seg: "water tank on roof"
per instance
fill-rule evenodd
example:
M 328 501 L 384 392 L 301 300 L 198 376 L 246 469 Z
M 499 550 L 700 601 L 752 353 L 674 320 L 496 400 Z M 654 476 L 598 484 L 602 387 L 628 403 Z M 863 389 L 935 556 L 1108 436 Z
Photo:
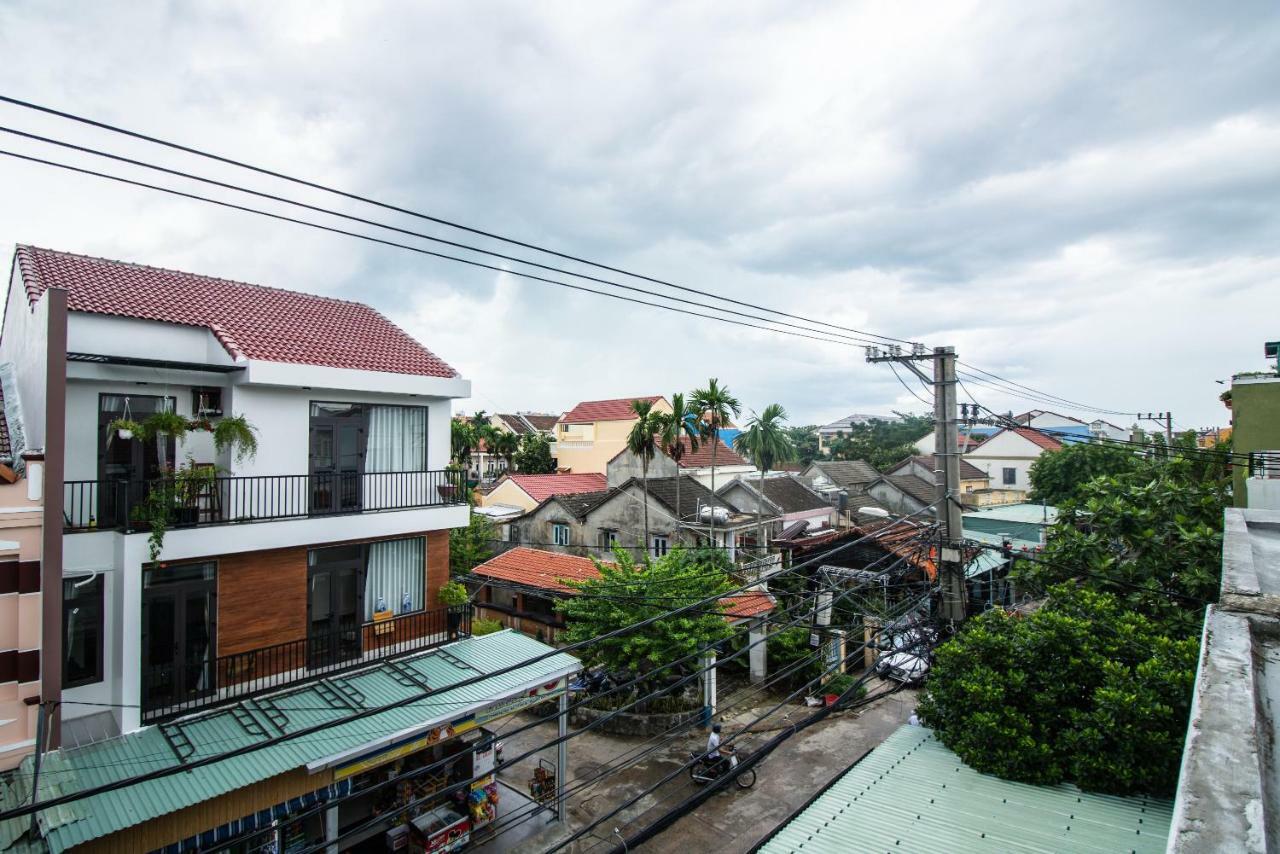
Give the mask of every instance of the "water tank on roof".
M 716 523 L 718 524 L 727 522 L 729 517 L 729 511 L 723 507 L 719 507 L 703 506 L 700 511 L 700 517 L 703 522 L 710 522 L 713 514 Z

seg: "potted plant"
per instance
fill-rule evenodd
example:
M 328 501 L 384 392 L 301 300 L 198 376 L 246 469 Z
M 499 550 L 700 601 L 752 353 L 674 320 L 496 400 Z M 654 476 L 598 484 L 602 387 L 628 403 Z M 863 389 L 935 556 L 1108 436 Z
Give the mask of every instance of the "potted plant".
M 216 482 L 216 469 L 209 465 L 197 465 L 192 458 L 188 457 L 186 465 L 174 471 L 174 499 L 176 524 L 181 525 L 192 526 L 198 523 L 200 510 L 198 501 L 201 497 L 210 493 Z
M 470 600 L 465 586 L 457 580 L 448 582 L 441 586 L 438 592 L 438 600 L 448 608 L 447 614 L 448 638 L 453 639 L 457 637 L 465 607 Z
M 242 415 L 238 415 L 222 418 L 213 428 L 213 437 L 215 448 L 219 453 L 233 451 L 237 463 L 255 457 L 258 447 L 257 428 Z
M 168 466 L 166 439 L 171 438 L 176 442 L 183 441 L 189 430 L 189 425 L 187 419 L 171 411 L 165 411 L 152 414 L 142 424 L 142 439 L 156 439 L 158 456 L 162 469 Z
M 137 422 L 127 418 L 119 418 L 112 421 L 108 424 L 108 436 L 107 440 L 109 444 L 113 436 L 117 436 L 123 440 L 131 440 L 135 435 L 140 436 L 144 433 L 143 426 Z

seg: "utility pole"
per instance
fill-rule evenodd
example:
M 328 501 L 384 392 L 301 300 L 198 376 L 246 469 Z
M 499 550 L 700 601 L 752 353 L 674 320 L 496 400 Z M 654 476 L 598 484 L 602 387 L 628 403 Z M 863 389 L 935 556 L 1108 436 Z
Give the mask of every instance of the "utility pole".
M 935 517 L 939 526 L 938 566 L 943 595 L 942 618 L 955 623 L 966 618 L 966 592 L 962 558 L 963 526 L 962 509 L 959 497 L 960 469 L 958 442 L 956 355 L 954 347 L 936 347 L 930 353 L 923 345 L 915 344 L 908 355 L 897 345 L 889 345 L 886 352 L 877 347 L 867 347 L 867 362 L 894 362 L 904 366 L 934 388 L 935 462 L 941 466 L 934 474 L 936 492 Z M 914 363 L 927 360 L 933 361 L 933 376 L 929 376 Z
M 1163 424 L 1165 429 L 1166 443 L 1171 446 L 1173 441 L 1172 415 L 1171 412 L 1160 412 L 1158 413 L 1148 413 L 1144 414 L 1138 413 L 1139 420 L 1143 420 L 1152 421 L 1158 424 Z

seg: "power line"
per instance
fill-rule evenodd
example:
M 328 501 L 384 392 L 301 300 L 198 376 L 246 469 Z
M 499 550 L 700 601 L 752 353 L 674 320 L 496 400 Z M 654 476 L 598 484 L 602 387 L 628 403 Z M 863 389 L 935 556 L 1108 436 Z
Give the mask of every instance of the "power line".
M 622 269 L 452 221 L 282 173 L 193 147 L 184 145 L 71 113 L 0 94 L 0 101 L 154 144 L 240 168 L 391 211 L 538 252 L 688 293 L 694 293 L 749 308 L 871 338 L 908 344 L 913 342 L 793 314 Z

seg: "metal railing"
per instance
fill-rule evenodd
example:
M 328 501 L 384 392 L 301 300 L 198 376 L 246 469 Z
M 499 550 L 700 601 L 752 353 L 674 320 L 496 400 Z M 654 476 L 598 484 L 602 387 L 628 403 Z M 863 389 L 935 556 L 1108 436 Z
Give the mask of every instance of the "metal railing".
M 157 514 L 163 516 L 167 527 L 187 527 L 276 520 L 465 504 L 465 480 L 463 472 L 450 470 L 399 472 L 247 476 L 224 476 L 184 470 L 174 475 L 150 480 L 91 480 L 67 481 L 64 486 L 64 526 L 67 531 L 118 529 L 128 532 L 149 529 Z
M 237 701 L 307 681 L 363 667 L 390 658 L 427 649 L 471 634 L 472 606 L 426 610 L 381 621 L 360 624 L 323 634 L 217 657 L 144 667 L 142 674 L 142 721 L 149 723 Z

